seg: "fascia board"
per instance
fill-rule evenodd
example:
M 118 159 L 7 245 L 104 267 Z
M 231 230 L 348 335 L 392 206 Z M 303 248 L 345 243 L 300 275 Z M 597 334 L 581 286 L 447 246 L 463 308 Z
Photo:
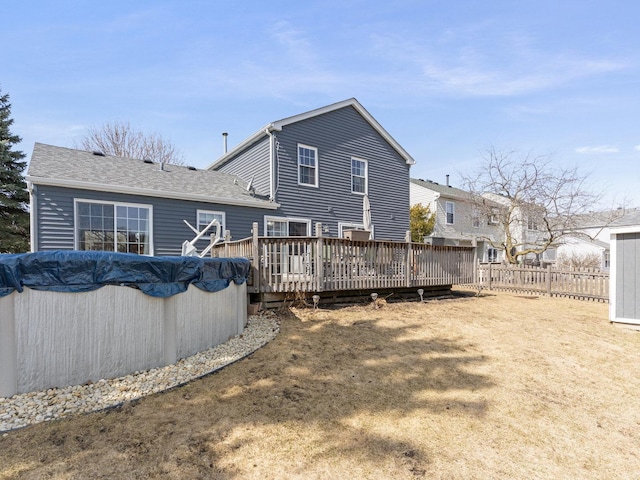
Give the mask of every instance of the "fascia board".
M 196 201 L 206 203 L 249 207 L 273 210 L 278 209 L 280 205 L 274 202 L 270 203 L 265 202 L 263 203 L 216 197 L 205 195 L 177 193 L 171 192 L 104 184 L 100 184 L 69 180 L 49 179 L 27 176 L 26 180 L 31 182 L 36 185 L 50 186 L 107 192 L 162 198 L 168 198 L 181 200 Z
M 279 130 L 284 126 L 311 118 L 343 108 L 347 106 L 353 106 L 365 119 L 403 158 L 408 165 L 414 165 L 416 162 L 403 147 L 399 145 L 396 141 L 375 119 L 355 98 L 346 100 L 300 114 L 277 121 L 271 124 L 275 129 Z
M 628 233 L 640 233 L 640 225 L 634 225 L 632 226 L 628 226 L 614 227 L 610 228 L 610 234 L 613 235 Z
M 269 124 L 247 138 L 235 147 L 206 167 L 206 170 L 214 170 L 225 163 L 227 160 L 236 154 L 262 138 L 262 137 L 267 135 L 267 131 L 274 131 L 273 124 Z
M 350 99 L 339 102 L 273 122 L 267 125 L 234 148 L 207 167 L 207 169 L 214 169 L 225 163 L 229 158 L 267 134 L 267 131 L 281 131 L 283 127 L 295 123 L 305 120 L 349 106 L 353 106 L 378 133 L 398 152 L 408 165 L 414 165 L 416 162 L 411 156 L 375 119 L 354 97 Z

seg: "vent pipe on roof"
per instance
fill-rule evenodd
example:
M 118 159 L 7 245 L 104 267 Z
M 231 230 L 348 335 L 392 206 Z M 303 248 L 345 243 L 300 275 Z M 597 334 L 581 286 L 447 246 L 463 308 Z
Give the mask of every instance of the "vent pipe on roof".
M 448 173 L 446 176 L 446 186 L 448 187 L 450 186 L 449 181 L 450 176 Z
M 226 154 L 227 152 L 227 140 L 228 134 L 227 132 L 223 132 L 222 134 L 223 138 L 223 154 Z

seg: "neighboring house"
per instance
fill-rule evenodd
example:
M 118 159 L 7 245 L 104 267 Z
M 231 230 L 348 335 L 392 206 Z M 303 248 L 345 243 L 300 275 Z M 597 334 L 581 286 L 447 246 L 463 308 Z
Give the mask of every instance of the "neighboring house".
M 600 259 L 601 270 L 608 271 L 610 266 L 610 229 L 612 224 L 622 221 L 625 217 L 632 218 L 640 211 L 636 209 L 620 209 L 610 211 L 604 211 L 592 212 L 575 216 L 573 220 L 575 225 L 574 234 L 567 235 L 558 247 L 547 250 L 543 255 L 543 263 L 555 264 L 561 256 L 578 259 L 582 256 L 591 255 L 598 255 Z
M 610 308 L 610 321 L 629 324 L 640 325 L 640 297 L 638 293 L 640 289 L 640 210 L 634 210 L 628 212 L 621 218 L 610 225 L 611 268 L 610 273 L 610 294 L 609 298 Z
M 346 229 L 363 229 L 363 196 L 369 196 L 373 238 L 381 240 L 403 240 L 409 227 L 409 168 L 416 162 L 364 108 L 357 100 L 353 98 L 270 123 L 215 161 L 208 169 L 239 176 L 279 205 L 277 212 L 266 212 L 259 218 L 261 233 L 268 236 L 312 235 L 315 222 L 321 222 L 326 236 L 343 236 Z
M 232 175 L 193 168 L 118 157 L 36 143 L 34 149 L 26 178 L 31 196 L 31 251 L 54 250 L 103 250 L 136 253 L 148 255 L 180 255 L 183 241 L 193 239 L 195 235 L 184 222 L 185 220 L 201 231 L 215 217 L 236 239 L 251 236 L 251 223 L 267 214 L 277 211 L 278 205 L 249 191 L 244 181 Z M 198 246 L 201 250 L 209 243 L 207 238 L 201 240 Z
M 567 235 L 560 238 L 560 243 L 557 247 L 548 249 L 543 253 L 542 260 L 543 265 L 563 265 L 582 267 L 587 266 L 597 268 L 602 271 L 608 271 L 610 266 L 610 254 L 609 243 L 598 240 L 593 240 L 585 236 L 571 235 Z
M 503 236 L 502 230 L 495 217 L 487 217 L 475 207 L 470 193 L 448 185 L 442 185 L 430 180 L 412 179 L 410 187 L 411 205 L 421 204 L 430 208 L 431 212 L 436 214 L 436 221 L 434 231 L 430 236 L 425 238 L 425 242 L 436 245 L 467 246 L 477 245 L 478 260 L 484 262 L 498 262 L 503 260 L 503 252 L 491 244 L 497 245 L 501 243 Z
M 528 205 L 526 211 L 519 206 L 512 205 L 512 201 L 505 196 L 493 193 L 484 193 L 482 196 L 502 207 L 499 208 L 512 209 L 510 216 L 510 226 L 509 230 L 513 240 L 513 244 L 521 245 L 516 250 L 521 251 L 539 245 L 544 242 L 545 232 L 542 223 L 542 211 L 534 205 Z M 524 263 L 538 265 L 542 264 L 544 255 L 532 254 L 528 254 L 520 258 Z

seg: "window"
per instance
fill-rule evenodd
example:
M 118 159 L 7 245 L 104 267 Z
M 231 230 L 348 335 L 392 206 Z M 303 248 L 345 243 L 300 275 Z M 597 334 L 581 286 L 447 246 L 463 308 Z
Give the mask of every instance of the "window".
M 317 187 L 318 185 L 317 149 L 316 148 L 298 144 L 298 183 L 301 185 L 313 186 Z
M 111 251 L 151 255 L 151 206 L 147 205 L 129 204 L 110 202 L 98 202 L 79 200 L 75 201 L 76 228 L 76 250 Z
M 448 200 L 445 204 L 446 212 L 446 223 L 450 225 L 454 225 L 454 218 L 455 204 L 452 202 L 448 202 Z
M 480 227 L 480 213 L 477 207 L 473 207 L 472 214 L 472 225 L 475 229 Z
M 353 158 L 351 160 L 351 187 L 352 193 L 365 194 L 367 193 L 368 181 L 367 182 L 368 172 L 368 166 L 367 161 Z
M 535 217 L 536 216 L 530 215 L 527 218 L 527 226 L 528 230 L 538 230 L 537 221 Z
M 492 209 L 491 213 L 489 217 L 489 222 L 487 222 L 491 225 L 496 225 L 499 223 L 499 219 L 498 216 L 499 212 L 498 209 L 494 209 L 496 208 Z
M 223 212 L 215 211 L 197 210 L 197 228 L 200 232 L 204 229 L 215 219 L 220 223 L 220 235 L 223 236 L 225 231 L 225 213 Z M 216 234 L 215 226 L 207 233 L 212 234 Z
M 498 261 L 498 251 L 496 248 L 488 247 L 487 250 L 487 261 L 491 263 L 494 263 Z
M 307 219 L 294 219 L 278 217 L 265 217 L 265 228 L 266 236 L 310 236 L 310 231 L 311 221 Z

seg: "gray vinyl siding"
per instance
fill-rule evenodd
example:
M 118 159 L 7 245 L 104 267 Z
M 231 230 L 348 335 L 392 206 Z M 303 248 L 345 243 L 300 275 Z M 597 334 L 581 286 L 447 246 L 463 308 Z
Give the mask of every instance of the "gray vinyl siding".
M 616 239 L 617 258 L 616 259 L 616 310 L 615 314 L 617 318 L 633 319 L 640 320 L 640 295 L 637 294 L 640 287 L 640 233 L 617 234 Z
M 405 233 L 409 228 L 409 167 L 404 160 L 352 106 L 338 110 L 285 126 L 282 131 L 275 133 L 280 146 L 278 153 L 278 186 L 276 200 L 281 206 L 279 215 L 291 217 L 309 218 L 314 223 L 319 222 L 330 227 L 327 236 L 338 236 L 338 223 L 362 223 L 362 195 L 351 193 L 351 157 L 368 161 L 368 191 L 371 207 L 371 213 L 376 239 L 404 240 Z M 318 163 L 319 187 L 298 185 L 297 144 L 304 144 L 318 149 Z
M 230 160 L 216 170 L 226 173 L 236 175 L 248 182 L 253 178 L 252 184 L 256 191 L 264 195 L 270 195 L 270 173 L 269 138 L 265 136 L 266 137 L 236 155 Z
M 171 199 L 150 197 L 77 189 L 44 186 L 40 185 L 35 189 L 37 217 L 36 221 L 37 249 L 41 251 L 46 250 L 72 250 L 74 246 L 74 199 L 96 200 L 151 205 L 153 209 L 153 238 L 154 256 L 180 255 L 182 243 L 186 240 L 191 240 L 195 235 L 182 220 L 186 220 L 197 228 L 197 210 L 221 211 L 225 212 L 226 229 L 231 231 L 232 239 L 251 237 L 251 227 L 253 222 L 262 223 L 263 216 L 274 210 Z M 202 239 L 197 247 L 201 249 L 206 246 L 207 240 Z

